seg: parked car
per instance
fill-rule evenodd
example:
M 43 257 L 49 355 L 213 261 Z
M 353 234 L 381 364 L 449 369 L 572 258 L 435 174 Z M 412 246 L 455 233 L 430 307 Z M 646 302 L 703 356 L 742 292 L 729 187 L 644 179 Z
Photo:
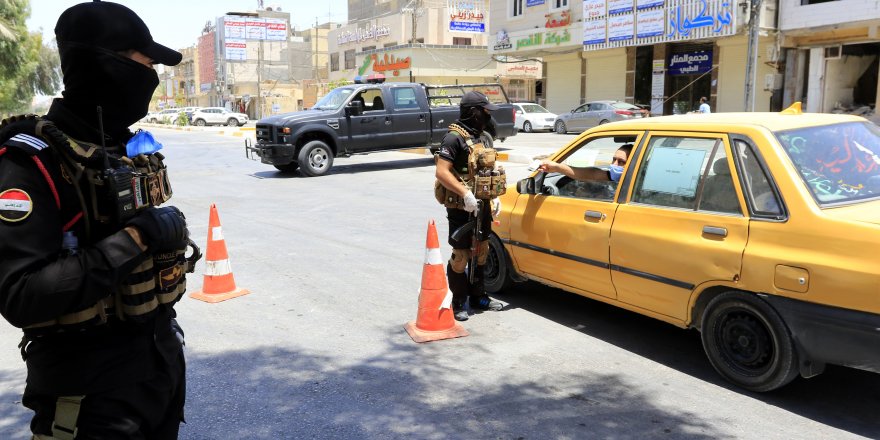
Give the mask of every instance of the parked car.
M 880 129 L 865 119 L 852 115 L 802 114 L 798 104 L 780 113 L 730 113 L 670 116 L 630 120 L 589 129 L 550 158 L 574 166 L 608 166 L 615 151 L 624 144 L 634 145 L 619 182 L 577 181 L 560 174 L 537 171 L 501 196 L 500 226 L 494 226 L 485 278 L 489 293 L 505 292 L 513 281 L 534 280 L 679 326 L 699 330 L 709 362 L 725 379 L 745 389 L 761 392 L 782 387 L 798 376 L 817 376 L 831 363 L 880 373 L 880 273 L 877 269 L 877 250 L 880 246 Z
M 256 143 L 252 146 L 249 139 L 245 141 L 246 154 L 251 158 L 273 166 L 283 172 L 292 172 L 298 169 L 303 175 L 313 177 L 325 174 L 332 166 L 334 157 L 427 146 L 437 147 L 448 131 L 449 125 L 460 117 L 459 101 L 467 91 L 476 90 L 483 93 L 500 108 L 491 112 L 496 125 L 496 135 L 501 141 L 516 134 L 514 127 L 514 110 L 500 84 L 484 84 L 433 86 L 417 83 L 394 82 L 390 83 L 359 83 L 336 88 L 322 98 L 309 110 L 270 116 L 259 120 L 256 125 Z
M 201 108 L 202 107 L 198 107 L 193 106 L 189 107 L 185 107 L 181 108 L 181 111 L 187 116 L 188 124 L 192 124 L 193 119 L 192 118 L 193 113 L 197 110 Z
M 145 117 L 147 122 L 153 123 L 170 124 L 175 124 L 176 121 L 182 109 L 174 108 L 169 109 L 165 109 L 154 113 L 149 114 Z
M 206 107 L 197 109 L 193 112 L 192 117 L 193 124 L 198 126 L 215 125 L 221 125 L 236 126 L 245 124 L 248 120 L 248 115 L 241 113 L 231 112 L 222 107 Z
M 557 115 L 548 111 L 546 108 L 534 103 L 526 103 L 513 103 L 516 112 L 515 117 L 515 127 L 519 130 L 527 133 L 536 130 L 553 130 Z
M 558 115 L 554 124 L 556 133 L 563 134 L 573 131 L 579 132 L 606 123 L 630 119 L 648 117 L 649 111 L 629 103 L 618 101 L 592 101 L 579 106 L 569 112 Z

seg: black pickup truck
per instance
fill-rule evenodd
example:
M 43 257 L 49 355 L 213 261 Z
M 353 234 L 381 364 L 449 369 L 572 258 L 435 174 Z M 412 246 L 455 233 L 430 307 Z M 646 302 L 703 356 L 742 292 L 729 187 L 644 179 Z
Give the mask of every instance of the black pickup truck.
M 317 176 L 325 174 L 332 166 L 334 157 L 347 157 L 355 154 L 439 145 L 449 126 L 459 117 L 458 101 L 467 91 L 475 90 L 483 93 L 501 108 L 492 112 L 497 129 L 496 137 L 502 141 L 507 137 L 515 135 L 514 110 L 500 84 L 483 84 L 432 86 L 416 83 L 386 83 L 354 84 L 336 88 L 318 101 L 312 109 L 262 118 L 256 124 L 256 143 L 245 140 L 246 157 L 272 165 L 282 172 L 291 172 L 299 168 L 304 176 Z

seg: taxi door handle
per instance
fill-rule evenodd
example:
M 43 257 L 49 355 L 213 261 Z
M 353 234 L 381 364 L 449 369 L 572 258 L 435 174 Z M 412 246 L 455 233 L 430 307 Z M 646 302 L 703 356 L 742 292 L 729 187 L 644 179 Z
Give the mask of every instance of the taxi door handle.
M 703 231 L 704 234 L 720 236 L 721 237 L 727 237 L 727 229 L 722 227 L 704 226 Z
M 606 216 L 605 214 L 598 211 L 587 210 L 584 215 L 585 220 L 589 220 L 591 219 L 598 220 L 603 220 L 607 217 Z
M 392 123 L 391 118 L 390 116 L 386 116 L 385 119 L 385 125 L 391 125 Z

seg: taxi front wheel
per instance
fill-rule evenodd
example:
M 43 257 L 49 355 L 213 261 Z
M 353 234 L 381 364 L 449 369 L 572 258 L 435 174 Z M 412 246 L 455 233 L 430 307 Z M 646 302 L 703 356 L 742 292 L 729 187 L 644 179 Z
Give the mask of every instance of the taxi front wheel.
M 489 248 L 487 260 L 484 269 L 484 286 L 486 293 L 491 294 L 502 293 L 509 290 L 513 282 L 511 275 L 511 270 L 505 250 L 499 238 L 493 234 L 489 240 Z
M 798 374 L 797 356 L 789 330 L 777 312 L 766 303 L 753 295 L 742 292 L 731 291 L 722 294 L 712 300 L 703 314 L 701 336 L 704 348 L 711 363 L 718 373 L 736 385 L 752 391 L 761 392 L 769 391 L 783 386 L 792 381 Z

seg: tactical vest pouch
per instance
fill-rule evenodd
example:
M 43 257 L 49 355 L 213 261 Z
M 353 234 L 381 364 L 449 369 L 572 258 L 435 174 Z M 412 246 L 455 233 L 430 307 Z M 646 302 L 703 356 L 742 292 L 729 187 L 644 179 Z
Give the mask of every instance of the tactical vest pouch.
M 116 302 L 117 315 L 122 319 L 139 323 L 147 321 L 156 309 L 159 303 L 156 297 L 156 282 L 153 259 L 147 259 L 136 267 L 126 278 L 119 287 Z
M 186 281 L 185 274 L 188 268 L 188 263 L 185 257 L 185 249 L 167 252 L 154 254 L 153 259 L 154 270 L 156 282 L 156 298 L 160 304 L 172 304 L 178 301 L 183 294 L 186 288 Z
M 475 177 L 474 194 L 477 199 L 486 200 L 490 200 L 506 193 L 506 174 L 503 168 L 501 167 L 497 170 L 485 170 Z
M 463 200 L 459 195 L 449 190 L 441 184 L 439 180 L 435 180 L 434 187 L 434 191 L 435 199 L 442 205 L 448 208 L 463 209 L 464 205 Z
M 494 169 L 497 156 L 497 153 L 495 149 L 486 147 L 481 143 L 475 143 L 471 146 L 471 150 L 468 157 L 468 176 L 476 176 L 483 170 L 489 169 L 490 170 Z

